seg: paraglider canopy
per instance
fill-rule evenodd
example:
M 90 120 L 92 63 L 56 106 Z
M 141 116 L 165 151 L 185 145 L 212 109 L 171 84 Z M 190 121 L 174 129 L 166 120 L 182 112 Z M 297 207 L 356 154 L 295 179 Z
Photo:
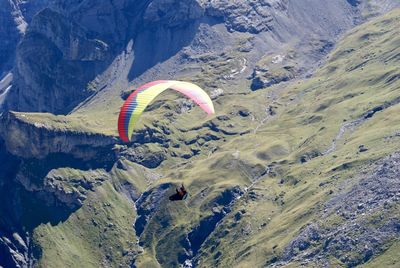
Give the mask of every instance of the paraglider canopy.
M 211 99 L 205 91 L 198 86 L 192 83 L 180 81 L 166 80 L 158 80 L 143 85 L 136 89 L 127 99 L 121 108 L 118 121 L 118 130 L 120 138 L 125 142 L 129 142 L 131 138 L 134 128 L 140 116 L 148 105 L 160 94 L 167 89 L 173 89 L 185 95 L 197 104 L 208 114 L 214 114 L 214 108 Z

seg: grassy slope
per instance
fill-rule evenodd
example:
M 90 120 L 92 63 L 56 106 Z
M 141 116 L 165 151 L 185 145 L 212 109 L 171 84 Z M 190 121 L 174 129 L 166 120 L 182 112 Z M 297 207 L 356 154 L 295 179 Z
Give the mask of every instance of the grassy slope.
M 22 122 L 35 125 L 35 127 L 41 128 L 45 128 L 49 130 L 70 132 L 79 133 L 94 133 L 110 135 L 115 133 L 108 133 L 101 130 L 101 128 L 98 128 L 94 125 L 88 124 L 83 118 L 76 116 L 55 115 L 48 113 L 40 113 L 18 112 L 12 112 L 16 117 L 16 118 Z
M 125 263 L 121 256 L 134 249 L 134 245 L 135 237 L 130 224 L 131 218 L 135 215 L 131 208 L 131 204 L 114 190 L 108 183 L 96 189 L 96 193 L 91 193 L 82 208 L 81 208 L 69 217 L 66 221 L 53 226 L 49 223 L 40 225 L 35 231 L 34 239 L 43 248 L 42 257 L 37 265 L 45 267 L 96 267 L 110 263 Z
M 337 149 L 329 155 L 318 157 L 304 164 L 299 164 L 299 156 L 309 152 L 324 152 L 338 132 L 344 120 L 351 121 L 361 116 L 372 108 L 399 97 L 399 74 L 400 32 L 398 28 L 400 11 L 396 10 L 388 15 L 356 28 L 344 38 L 330 55 L 325 65 L 309 80 L 300 82 L 296 85 L 289 85 L 283 92 L 279 101 L 284 104 L 277 118 L 260 128 L 257 136 L 262 135 L 264 142 L 256 151 L 267 151 L 271 146 L 268 141 L 279 139 L 290 147 L 288 155 L 281 158 L 287 160 L 285 164 L 279 166 L 278 176 L 263 179 L 253 188 L 259 199 L 244 198 L 236 204 L 236 211 L 244 209 L 248 211 L 239 223 L 234 223 L 232 215 L 216 231 L 203 251 L 201 260 L 202 266 L 218 265 L 260 266 L 280 252 L 283 248 L 306 222 L 312 221 L 320 203 L 328 198 L 330 189 L 335 190 L 335 184 L 358 173 L 358 168 L 384 156 L 400 148 L 398 140 L 386 138 L 400 130 L 400 106 L 396 105 L 386 109 L 348 133 L 337 144 Z M 358 146 L 364 144 L 369 150 L 363 153 L 358 153 Z M 218 240 L 218 234 L 226 230 L 232 231 L 227 235 Z M 351 169 L 336 168 L 341 166 L 347 162 Z M 218 242 L 222 245 L 215 250 L 211 246 Z M 329 182 L 326 186 L 320 187 L 320 182 Z M 234 143 L 240 148 L 246 147 L 237 144 L 244 138 Z M 252 231 L 240 233 L 247 228 Z M 295 179 L 296 186 L 291 183 Z
M 388 108 L 344 135 L 343 139 L 338 141 L 336 150 L 329 155 L 317 157 L 304 164 L 300 164 L 300 158 L 320 154 L 328 148 L 345 120 L 350 121 L 360 117 L 371 108 L 398 97 L 399 80 L 390 80 L 399 74 L 399 22 L 400 10 L 356 28 L 344 38 L 330 55 L 326 63 L 311 79 L 295 82 L 245 94 L 228 94 L 215 100 L 217 115 L 212 118 L 206 118 L 198 108 L 182 114 L 176 114 L 169 120 L 164 115 L 177 107 L 175 94 L 166 94 L 163 98 L 169 101 L 144 115 L 141 123 L 149 125 L 157 118 L 159 125 L 167 125 L 172 129 L 171 140 L 182 145 L 177 150 L 182 154 L 193 149 L 201 149 L 200 154 L 188 160 L 177 157 L 169 157 L 159 169 L 165 176 L 159 183 L 184 181 L 191 191 L 192 198 L 188 204 L 182 204 L 177 207 L 167 203 L 156 217 L 167 218 L 170 228 L 161 228 L 156 220 L 150 223 L 142 236 L 147 237 L 145 251 L 138 261 L 139 265 L 153 267 L 159 261 L 173 265 L 181 246 L 176 238 L 197 224 L 200 218 L 211 214 L 209 203 L 225 189 L 239 185 L 243 187 L 250 185 L 254 177 L 251 173 L 253 167 L 275 164 L 274 172 L 260 180 L 251 190 L 254 194 L 247 194 L 235 204 L 234 208 L 201 249 L 201 266 L 259 266 L 278 254 L 303 225 L 315 217 L 319 203 L 328 198 L 330 190 L 336 190 L 335 184 L 357 173 L 359 167 L 399 149 L 399 142 L 395 139 L 383 139 L 397 132 L 400 124 L 399 105 Z M 43 248 L 43 255 L 40 264 L 47 267 L 67 263 L 74 267 L 78 266 L 93 267 L 124 262 L 124 251 L 136 252 L 135 237 L 131 225 L 135 216 L 132 205 L 124 195 L 117 191 L 124 180 L 128 180 L 140 190 L 144 190 L 147 186 L 141 179 L 141 175 L 118 170 L 114 174 L 112 182 L 107 182 L 90 194 L 82 207 L 63 222 L 55 226 L 48 224 L 40 225 L 35 231 L 35 238 Z M 107 93 L 103 98 L 65 118 L 90 130 L 115 136 L 115 121 L 122 101 L 118 92 Z M 214 134 L 220 139 L 183 145 L 184 141 L 209 135 Z M 247 133 L 229 135 L 214 131 L 202 125 L 211 121 L 228 133 Z M 390 263 L 395 245 L 379 258 Z M 237 211 L 246 210 L 239 222 L 233 218 Z M 266 115 L 265 108 L 274 106 L 275 116 Z M 368 152 L 358 153 L 358 147 L 361 143 L 368 148 Z M 252 114 L 243 118 L 237 112 L 246 109 Z M 347 169 L 339 168 L 345 163 L 353 168 Z M 187 217 L 178 217 L 183 209 Z M 228 120 L 217 119 L 221 115 L 227 116 Z M 200 194 L 201 190 L 207 193 L 203 198 Z M 324 186 L 319 186 L 321 182 L 329 182 Z M 52 119 L 59 128 L 58 120 Z M 97 226 L 93 225 L 92 218 L 97 222 Z M 217 242 L 220 247 L 212 248 Z

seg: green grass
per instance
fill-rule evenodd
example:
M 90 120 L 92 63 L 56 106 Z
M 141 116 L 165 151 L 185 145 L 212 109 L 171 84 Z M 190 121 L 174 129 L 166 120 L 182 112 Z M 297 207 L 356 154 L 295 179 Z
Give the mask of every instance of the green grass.
M 389 80 L 399 73 L 398 65 L 399 41 L 399 31 L 397 27 L 399 19 L 399 9 L 387 16 L 356 28 L 344 38 L 330 55 L 326 65 L 314 75 L 311 79 L 290 85 L 284 89 L 278 102 L 287 107 L 279 107 L 277 117 L 259 128 L 257 134 L 236 138 L 222 146 L 221 151 L 230 151 L 233 145 L 242 151 L 240 157 L 254 163 L 264 163 L 259 159 L 255 159 L 251 146 L 258 151 L 267 152 L 273 148 L 271 142 L 277 142 L 281 144 L 279 152 L 287 150 L 287 154 L 270 157 L 271 153 L 265 153 L 266 163 L 282 160 L 287 160 L 278 169 L 278 176 L 264 179 L 257 183 L 257 191 L 261 200 L 254 201 L 243 198 L 237 205 L 237 211 L 244 208 L 251 212 L 249 218 L 254 231 L 239 240 L 235 234 L 241 229 L 234 226 L 233 231 L 219 239 L 217 235 L 230 227 L 230 219 L 224 220 L 204 248 L 201 260 L 202 266 L 263 266 L 268 259 L 278 254 L 297 233 L 301 226 L 317 217 L 318 204 L 330 197 L 329 190 L 334 189 L 336 183 L 358 173 L 358 168 L 399 149 L 398 140 L 385 138 L 398 132 L 400 106 L 396 105 L 378 113 L 373 117 L 346 134 L 337 144 L 337 149 L 331 154 L 315 158 L 305 164 L 299 164 L 299 156 L 310 151 L 322 152 L 329 147 L 344 120 L 351 121 L 361 116 L 372 108 L 394 99 L 398 97 L 399 80 Z M 220 243 L 218 250 L 224 252 L 217 261 L 213 258 L 215 254 L 212 245 Z M 336 179 L 328 187 L 320 188 L 319 182 L 328 181 L 333 175 Z M 297 184 L 280 184 L 279 181 L 288 177 L 296 179 Z M 206 177 L 212 176 L 195 165 L 192 169 Z M 285 192 L 280 205 L 272 200 L 281 192 Z M 363 153 L 358 153 L 358 147 L 361 143 L 370 150 Z M 351 168 L 333 170 L 346 162 Z M 364 59 L 371 59 L 361 67 L 354 68 L 362 63 Z M 246 184 L 245 180 L 235 179 L 237 184 Z M 318 116 L 317 122 L 304 123 Z M 259 230 L 259 226 L 266 221 L 266 227 Z M 263 93 L 255 92 L 252 99 L 258 99 L 257 95 Z M 355 48 L 353 52 L 347 53 L 348 47 Z M 183 177 L 193 177 L 191 174 Z M 217 185 L 220 180 L 214 180 Z

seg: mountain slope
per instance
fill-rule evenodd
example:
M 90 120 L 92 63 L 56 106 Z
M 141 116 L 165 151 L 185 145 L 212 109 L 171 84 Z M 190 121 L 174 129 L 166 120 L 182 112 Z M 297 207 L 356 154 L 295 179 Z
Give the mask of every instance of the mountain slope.
M 66 115 L 19 112 L 1 113 L 0 174 L 0 213 L 7 217 L 0 217 L 0 265 L 25 267 L 32 264 L 44 267 L 76 266 L 95 267 L 136 266 L 141 267 L 175 267 L 179 265 L 203 267 L 220 267 L 325 265 L 352 266 L 363 264 L 372 267 L 379 262 L 395 265 L 399 226 L 398 200 L 399 104 L 399 9 L 355 28 L 339 41 L 325 59 L 320 58 L 333 48 L 337 32 L 305 42 L 301 37 L 282 48 L 271 36 L 277 36 L 268 24 L 258 25 L 257 20 L 282 12 L 303 12 L 292 2 L 271 2 L 274 12 L 254 14 L 269 5 L 256 6 L 254 11 L 243 3 L 240 9 L 222 9 L 223 1 L 193 1 L 193 10 L 183 5 L 180 10 L 191 20 L 201 20 L 199 31 L 187 46 L 164 61 L 165 54 L 153 57 L 155 66 L 137 77 L 139 71 L 131 69 L 138 49 L 153 31 L 171 34 L 177 23 L 170 8 L 175 1 L 148 1 L 143 17 L 156 24 L 138 34 L 125 51 L 118 51 L 107 71 L 90 84 L 95 93 Z M 158 72 L 158 76 L 169 75 L 199 83 L 212 93 L 217 114 L 210 118 L 179 95 L 166 93 L 145 112 L 132 143 L 123 145 L 116 137 L 115 121 L 131 77 L 135 85 Z M 77 17 L 76 22 L 97 28 L 81 14 L 91 13 L 94 2 L 84 0 L 80 6 L 73 3 L 58 6 L 59 10 L 45 10 L 37 19 L 47 12 L 57 17 L 66 10 Z M 191 195 L 186 202 L 165 202 L 182 181 L 189 190 Z M 240 10 L 254 15 L 254 20 L 241 24 Z M 331 5 L 343 6 L 360 15 L 343 1 L 330 1 Z M 124 12 L 131 9 L 122 1 L 116 7 Z M 351 17 L 340 30 L 353 26 Z M 168 11 L 163 18 L 156 17 L 160 10 Z M 112 75 L 114 88 L 106 85 Z M 272 44 L 265 56 L 264 44 Z M 224 37 L 223 46 L 213 46 Z M 105 34 L 102 38 L 120 38 L 116 36 Z M 315 32 L 327 25 L 316 25 Z M 339 19 L 335 17 L 329 24 L 333 25 Z M 157 23 L 170 25 L 164 29 Z
M 375 176 L 385 179 L 385 173 L 393 180 L 391 188 L 377 188 L 372 184 L 366 184 L 372 200 L 381 200 L 376 207 L 364 202 L 361 193 L 366 190 L 359 190 L 354 202 L 361 202 L 362 209 L 357 209 L 358 203 L 348 209 L 356 221 L 362 226 L 378 215 L 382 217 L 378 225 L 392 224 L 394 229 L 380 242 L 370 244 L 365 236 L 366 229 L 359 234 L 347 234 L 354 239 L 359 239 L 360 245 L 368 245 L 369 249 L 359 250 L 343 241 L 343 249 L 352 251 L 353 256 L 348 257 L 328 250 L 321 260 L 342 265 L 355 265 L 367 261 L 380 253 L 398 237 L 399 214 L 395 213 L 398 201 L 396 186 L 398 177 L 396 166 L 396 154 L 385 158 L 398 150 L 399 101 L 398 34 L 399 14 L 398 10 L 385 17 L 357 28 L 344 38 L 328 58 L 326 63 L 311 79 L 239 97 L 241 105 L 245 105 L 256 120 L 260 113 L 253 109 L 258 106 L 271 107 L 275 115 L 266 114 L 255 132 L 245 134 L 224 143 L 211 157 L 191 163 L 178 172 L 171 173 L 170 177 L 183 178 L 193 192 L 194 202 L 187 204 L 191 211 L 199 209 L 208 231 L 201 228 L 197 231 L 210 233 L 202 244 L 193 247 L 194 262 L 201 266 L 260 266 L 279 261 L 278 265 L 287 265 L 288 261 L 318 261 L 316 254 L 304 255 L 310 250 L 308 244 L 323 243 L 323 239 L 304 243 L 303 247 L 293 241 L 302 227 L 319 218 L 324 211 L 325 202 L 336 197 L 337 202 L 348 202 L 340 197 L 353 185 L 364 178 L 362 171 L 379 159 L 388 170 L 377 171 L 379 175 L 371 175 L 371 180 L 376 180 Z M 217 199 L 210 203 L 215 205 L 212 214 L 218 223 L 215 230 L 207 219 L 210 214 L 209 199 L 219 192 L 218 187 L 229 188 L 236 186 L 249 187 L 240 199 L 232 204 L 219 204 Z M 150 233 L 158 233 L 150 244 L 145 233 L 140 236 L 146 239 L 146 248 L 160 248 L 165 241 L 157 238 L 172 232 L 179 240 L 181 230 L 165 230 L 148 226 Z M 343 227 L 349 216 L 333 213 L 327 218 L 326 229 L 332 231 Z M 263 177 L 253 175 L 249 167 L 257 165 L 267 168 Z M 220 113 L 232 117 L 229 106 L 216 107 Z M 388 209 L 381 212 L 380 207 L 386 199 Z M 158 213 L 165 216 L 171 211 L 160 209 Z M 163 259 L 161 251 L 154 254 L 159 261 Z M 297 253 L 291 252 L 291 247 L 302 253 L 296 260 Z M 190 232 L 188 238 L 192 245 L 200 241 L 190 240 Z M 186 246 L 187 253 L 192 248 Z M 165 256 L 171 257 L 169 250 Z M 226 212 L 219 217 L 221 210 Z M 206 192 L 206 197 L 199 197 Z

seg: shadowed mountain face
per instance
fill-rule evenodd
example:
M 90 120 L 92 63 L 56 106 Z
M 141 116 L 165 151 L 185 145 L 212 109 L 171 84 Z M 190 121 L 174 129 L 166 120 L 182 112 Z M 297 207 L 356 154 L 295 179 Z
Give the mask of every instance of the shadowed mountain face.
M 29 23 L 34 15 L 39 11 L 51 3 L 51 0 L 30 1 L 8 0 L 2 0 L 0 3 L 0 40 L 2 40 L 0 44 L 0 80 L 4 77 L 5 73 L 9 72 L 14 67 L 15 53 L 16 45 L 23 36 Z
M 100 90 L 119 84 L 124 84 L 139 77 L 154 66 L 158 66 L 153 76 L 181 76 L 183 50 L 186 58 L 193 57 L 200 53 L 221 51 L 232 45 L 233 40 L 240 38 L 250 38 L 254 43 L 249 44 L 251 57 L 250 68 L 254 68 L 253 80 L 255 89 L 274 83 L 288 80 L 310 68 L 326 51 L 339 34 L 361 21 L 364 5 L 342 0 L 330 1 L 238 1 L 234 3 L 222 0 L 216 1 L 168 1 L 164 0 L 150 1 L 121 0 L 117 1 L 100 1 L 87 0 L 76 2 L 54 1 L 27 21 L 22 20 L 23 16 L 16 18 L 5 16 L 3 25 L 10 25 L 10 20 L 20 21 L 22 39 L 17 48 L 15 62 L 13 88 L 9 94 L 6 107 L 10 110 L 52 112 L 58 114 L 66 114 L 80 103 Z M 296 57 L 299 66 L 293 66 L 276 78 L 266 75 L 263 66 L 255 66 L 256 61 L 261 60 L 265 53 L 280 50 L 277 48 L 293 49 L 300 45 L 309 49 Z M 3 32 L 11 44 L 4 48 L 4 56 L 10 52 L 7 47 L 13 49 L 19 38 L 16 27 L 7 26 Z M 2 4 L 9 7 L 7 15 L 20 6 L 10 3 Z M 29 10 L 34 9 L 28 5 L 24 9 Z
M 9 6 L 7 1 L 2 1 L 0 4 L 1 15 L 0 18 L 0 37 L 2 41 L 0 49 L 0 72 L 2 79 L 5 72 L 11 70 L 12 66 L 10 54 L 15 54 L 15 46 L 17 43 L 20 36 L 17 26 L 11 14 L 13 13 L 11 6 Z
M 294 0 L 240 1 L 216 0 L 138 0 L 10 1 L 0 0 L 0 41 L 0 85 L 0 266 L 9 267 L 218 267 L 355 266 L 398 265 L 399 231 L 398 163 L 399 159 L 399 16 L 399 1 Z M 191 102 L 177 94 L 166 93 L 151 104 L 142 116 L 130 144 L 124 144 L 117 137 L 116 124 L 120 106 L 134 87 L 154 79 L 177 79 L 197 83 L 211 95 L 216 111 L 215 116 L 207 117 Z M 189 193 L 184 200 L 168 201 L 182 182 Z

